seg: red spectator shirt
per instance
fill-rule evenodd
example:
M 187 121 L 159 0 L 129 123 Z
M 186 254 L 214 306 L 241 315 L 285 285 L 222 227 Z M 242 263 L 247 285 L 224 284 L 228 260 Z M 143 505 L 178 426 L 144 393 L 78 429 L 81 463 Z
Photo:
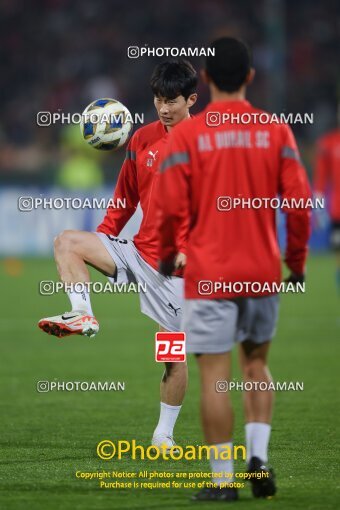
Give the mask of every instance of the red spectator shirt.
M 320 138 L 318 142 L 316 162 L 314 174 L 314 191 L 317 193 L 325 194 L 329 186 L 330 189 L 330 215 L 333 221 L 340 222 L 340 129 L 336 129 Z
M 139 231 L 134 238 L 134 243 L 138 251 L 145 261 L 158 271 L 158 236 L 156 224 L 156 192 L 159 175 L 157 171 L 160 156 L 164 149 L 169 133 L 159 120 L 137 130 L 132 137 L 127 147 L 125 160 L 121 169 L 113 197 L 114 203 L 119 199 L 126 199 L 126 209 L 109 207 L 102 222 L 97 228 L 97 232 L 118 236 L 125 225 L 135 212 L 139 201 L 141 206 L 143 216 Z M 185 239 L 188 232 L 182 227 L 178 235 L 181 242 L 180 251 L 185 252 Z M 177 271 L 175 275 L 181 275 L 182 271 Z
M 179 226 L 187 219 L 190 223 L 187 246 L 187 265 L 185 269 L 185 296 L 190 299 L 234 298 L 240 296 L 264 295 L 270 293 L 247 290 L 241 293 L 229 291 L 229 287 L 210 292 L 209 285 L 205 287 L 205 294 L 199 291 L 199 282 L 203 280 L 222 283 L 248 282 L 271 283 L 281 284 L 281 261 L 276 228 L 276 208 L 270 208 L 218 210 L 228 205 L 228 198 L 260 198 L 303 199 L 305 205 L 310 197 L 310 190 L 305 170 L 301 164 L 297 147 L 293 134 L 287 125 L 274 123 L 222 124 L 216 127 L 209 127 L 206 123 L 206 112 L 216 112 L 222 117 L 223 113 L 265 113 L 255 108 L 246 100 L 213 102 L 203 112 L 192 119 L 186 120 L 172 130 L 161 164 L 158 223 L 160 234 L 160 259 L 164 262 L 171 262 L 180 248 Z M 310 210 L 306 208 L 287 208 L 287 245 L 285 261 L 291 271 L 299 274 L 304 272 L 310 228 Z M 219 197 L 227 197 L 224 203 Z

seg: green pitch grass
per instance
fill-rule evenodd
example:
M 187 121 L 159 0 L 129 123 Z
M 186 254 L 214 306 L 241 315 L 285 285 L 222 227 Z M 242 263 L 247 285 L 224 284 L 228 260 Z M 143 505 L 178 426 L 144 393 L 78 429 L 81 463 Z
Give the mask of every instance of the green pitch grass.
M 33 510 L 144 509 L 221 508 L 223 504 L 196 504 L 189 501 L 192 490 L 130 490 L 100 489 L 98 480 L 87 481 L 75 479 L 75 471 L 121 470 L 137 471 L 209 471 L 208 462 L 133 461 L 130 457 L 120 461 L 102 461 L 96 455 L 96 444 L 103 439 L 135 439 L 141 444 L 148 446 L 158 415 L 159 400 L 158 387 L 162 366 L 154 362 L 154 333 L 156 328 L 152 321 L 139 313 L 138 297 L 133 295 L 95 295 L 92 301 L 102 330 L 95 339 L 72 337 L 61 340 L 44 334 L 35 326 L 39 318 L 64 312 L 69 308 L 67 298 L 62 294 L 44 297 L 38 295 L 38 280 L 58 279 L 52 260 L 22 260 L 22 267 L 14 262 L 1 262 L 1 332 L 2 336 L 1 363 L 1 490 L 0 508 Z M 334 263 L 330 255 L 310 258 L 306 295 L 283 295 L 278 333 L 272 348 L 270 363 L 275 380 L 304 381 L 304 392 L 277 392 L 270 453 L 270 459 L 277 473 L 278 493 L 274 499 L 267 501 L 253 499 L 248 486 L 241 491 L 237 509 L 313 510 L 339 508 L 339 486 L 336 482 L 337 470 L 336 432 L 338 425 L 339 393 L 336 379 L 339 373 L 340 299 L 335 290 L 333 280 Z M 183 445 L 202 443 L 198 409 L 199 403 L 198 373 L 194 360 L 190 359 L 190 385 L 175 434 L 178 443 Z M 59 381 L 125 381 L 126 392 L 63 392 L 37 393 L 36 384 L 38 380 Z M 235 391 L 232 395 L 236 417 L 235 444 L 244 443 L 241 394 Z M 235 355 L 235 378 L 239 379 Z

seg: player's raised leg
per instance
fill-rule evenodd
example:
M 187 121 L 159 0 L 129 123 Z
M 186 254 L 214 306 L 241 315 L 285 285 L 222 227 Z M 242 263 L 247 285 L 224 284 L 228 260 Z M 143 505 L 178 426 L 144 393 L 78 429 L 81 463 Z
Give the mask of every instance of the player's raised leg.
M 99 330 L 99 325 L 94 316 L 91 305 L 89 291 L 86 285 L 82 286 L 80 292 L 73 286 L 77 283 L 86 283 L 90 282 L 90 275 L 87 267 L 87 263 L 106 275 L 114 275 L 116 268 L 115 263 L 96 234 L 89 232 L 66 230 L 57 236 L 54 245 L 54 249 L 55 259 L 61 280 L 66 284 L 74 284 L 67 292 L 72 306 L 71 312 L 67 312 L 63 314 L 52 317 L 48 317 L 40 320 L 38 325 L 44 331 L 50 334 L 60 337 L 76 334 L 80 334 L 88 336 L 94 336 Z
M 251 479 L 253 495 L 256 497 L 266 497 L 273 496 L 276 492 L 275 479 L 273 471 L 267 467 L 268 459 L 268 448 L 271 430 L 271 422 L 273 409 L 274 395 L 272 390 L 253 390 L 244 392 L 245 425 L 246 443 L 248 470 L 251 472 L 261 471 L 268 472 L 268 478 L 255 478 Z M 269 341 L 259 344 L 246 340 L 240 344 L 240 363 L 243 375 L 244 382 L 258 383 L 263 382 L 269 385 L 272 379 L 267 363 L 268 352 L 270 345 Z
M 165 363 L 165 370 L 160 385 L 160 395 L 161 399 L 160 406 L 160 414 L 159 421 L 153 435 L 152 444 L 159 447 L 164 443 L 170 448 L 175 445 L 173 437 L 173 432 L 176 421 L 180 412 L 185 393 L 187 388 L 188 378 L 187 364 L 184 362 Z M 162 327 L 160 326 L 160 331 L 167 331 Z

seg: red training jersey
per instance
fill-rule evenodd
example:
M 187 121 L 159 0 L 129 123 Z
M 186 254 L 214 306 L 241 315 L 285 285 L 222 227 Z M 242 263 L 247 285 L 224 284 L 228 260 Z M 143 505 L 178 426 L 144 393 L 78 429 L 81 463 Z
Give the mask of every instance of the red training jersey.
M 171 133 L 161 166 L 159 214 L 158 220 L 160 233 L 160 259 L 165 262 L 171 262 L 181 246 L 177 228 L 188 218 L 190 223 L 187 248 L 187 265 L 185 269 L 185 297 L 202 299 L 231 298 L 242 296 L 265 295 L 273 291 L 258 292 L 248 288 L 240 293 L 233 290 L 230 285 L 239 282 L 258 282 L 262 284 L 281 284 L 281 262 L 276 227 L 276 207 L 246 208 L 228 208 L 231 199 L 237 198 L 250 199 L 256 198 L 277 199 L 278 195 L 289 201 L 302 199 L 305 205 L 311 197 L 306 173 L 301 163 L 295 139 L 289 127 L 281 123 L 224 123 L 212 128 L 206 122 L 208 112 L 215 112 L 214 122 L 224 114 L 267 113 L 256 109 L 247 101 L 239 101 L 223 101 L 210 103 L 201 114 L 176 126 Z M 285 261 L 292 272 L 299 274 L 304 272 L 310 228 L 310 210 L 301 206 L 293 207 L 286 208 L 287 216 L 287 247 Z M 208 281 L 203 293 L 199 286 L 201 280 Z M 218 289 L 209 285 L 214 282 L 225 285 Z
M 314 191 L 317 193 L 325 194 L 329 186 L 330 190 L 330 215 L 333 221 L 340 221 L 340 129 L 337 129 L 328 133 L 319 139 L 317 146 L 317 153 L 314 174 Z
M 159 160 L 165 146 L 169 133 L 159 120 L 137 130 L 132 137 L 127 147 L 125 160 L 121 169 L 113 197 L 114 203 L 119 199 L 126 199 L 126 208 L 119 208 L 109 207 L 102 222 L 97 228 L 98 232 L 118 236 L 121 231 L 136 210 L 138 204 L 140 201 L 143 216 L 139 231 L 134 238 L 134 243 L 139 253 L 154 269 L 158 270 L 158 236 L 156 224 L 156 190 L 159 177 L 157 170 Z M 188 230 L 182 227 L 178 233 L 180 241 L 180 251 L 185 253 L 185 241 Z M 174 273 L 181 276 L 182 270 Z

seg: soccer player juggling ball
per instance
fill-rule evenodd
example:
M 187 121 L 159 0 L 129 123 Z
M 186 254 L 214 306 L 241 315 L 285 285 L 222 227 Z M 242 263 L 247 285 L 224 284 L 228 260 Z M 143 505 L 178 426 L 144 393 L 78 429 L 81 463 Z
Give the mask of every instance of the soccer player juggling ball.
M 187 224 L 183 223 L 177 232 L 181 245 L 175 264 L 177 271 L 171 278 L 165 277 L 158 272 L 158 233 L 155 221 L 157 208 L 156 201 L 158 175 L 157 168 L 170 131 L 174 126 L 188 117 L 190 108 L 196 101 L 197 73 L 189 62 L 182 60 L 172 60 L 157 65 L 151 77 L 151 87 L 154 94 L 154 101 L 159 120 L 138 129 L 132 137 L 128 145 L 125 158 L 114 193 L 114 202 L 124 198 L 128 207 L 124 209 L 110 207 L 96 232 L 64 231 L 55 240 L 55 258 L 61 280 L 66 283 L 89 282 L 90 277 L 87 265 L 91 265 L 117 283 L 134 282 L 146 284 L 147 292 L 140 294 L 141 311 L 158 323 L 161 331 L 180 331 L 183 294 L 183 279 L 181 275 L 185 259 Z M 152 443 L 159 446 L 165 443 L 169 447 L 173 446 L 173 429 L 180 410 L 187 384 L 187 368 L 185 363 L 167 363 L 161 384 L 161 406 L 159 422 L 153 434 Z M 74 334 L 92 336 L 98 332 L 99 326 L 92 310 L 88 292 L 68 291 L 73 311 L 58 316 L 44 318 L 39 323 L 39 327 L 48 333 L 59 337 Z M 117 237 L 136 210 L 139 202 L 144 215 L 139 230 L 133 241 Z
M 286 124 L 267 124 L 231 122 L 226 114 L 234 114 L 259 113 L 245 98 L 246 88 L 254 76 L 248 49 L 242 42 L 232 38 L 223 38 L 214 42 L 215 55 L 207 58 L 203 78 L 209 86 L 212 101 L 201 114 L 182 123 L 171 132 L 161 165 L 159 213 L 160 247 L 160 268 L 164 275 L 171 275 L 180 245 L 179 228 L 186 220 L 189 225 L 182 328 L 186 333 L 187 352 L 196 354 L 201 378 L 201 406 L 202 424 L 206 443 L 216 446 L 218 452 L 232 447 L 233 415 L 228 392 L 218 392 L 217 381 L 230 381 L 231 350 L 236 340 L 240 343 L 240 362 L 244 381 L 271 381 L 267 360 L 270 343 L 275 331 L 278 313 L 278 295 L 273 293 L 254 294 L 249 288 L 240 293 L 233 292 L 233 284 L 237 282 L 281 283 L 281 263 L 275 221 L 275 210 L 270 208 L 251 209 L 231 208 L 227 204 L 234 198 L 265 198 L 306 199 L 311 196 L 304 168 L 301 164 L 294 136 Z M 252 489 L 255 497 L 272 496 L 276 490 L 273 472 L 267 466 L 273 402 L 272 391 L 252 391 L 245 394 L 245 425 L 248 471 L 268 471 L 268 478 L 252 479 Z M 309 211 L 305 209 L 287 208 L 287 245 L 285 261 L 291 273 L 290 282 L 303 281 L 310 228 Z M 198 500 L 235 500 L 239 497 L 234 487 L 204 488 L 194 497 Z M 223 475 L 213 480 L 219 485 L 231 481 L 222 473 L 233 472 L 233 460 L 222 460 L 219 454 L 210 462 L 212 472 Z M 218 124 L 218 118 L 225 121 Z

